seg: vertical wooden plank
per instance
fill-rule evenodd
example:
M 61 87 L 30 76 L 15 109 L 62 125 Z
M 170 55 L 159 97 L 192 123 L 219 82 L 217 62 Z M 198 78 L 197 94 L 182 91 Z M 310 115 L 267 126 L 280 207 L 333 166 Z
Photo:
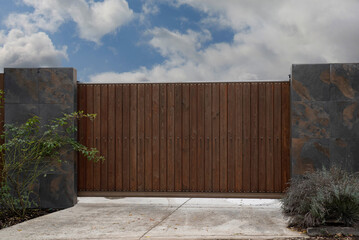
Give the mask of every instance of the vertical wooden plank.
M 250 192 L 251 188 L 251 84 L 246 82 L 243 86 L 243 137 L 244 135 L 243 144 L 243 192 Z
M 4 100 L 3 98 L 3 102 L 2 100 L 0 107 L 1 105 L 0 112 L 0 134 L 2 134 L 4 129 Z M 4 74 L 0 74 L 0 90 L 4 92 Z M 0 142 L 1 144 L 5 141 L 2 139 L 0 139 Z M 4 95 L 2 96 L 4 97 Z
M 1 101 L 0 108 L 0 134 L 3 134 L 4 128 L 4 99 Z M 0 90 L 4 91 L 4 74 L 0 74 Z M 3 167 L 2 162 L 3 162 L 1 158 L 0 159 L 0 172 L 2 172 Z M 0 139 L 0 144 L 2 144 L 4 143 L 4 139 Z M 2 181 L 2 177 L 0 173 L 0 182 Z M 4 95 L 2 96 L 4 97 Z
M 116 113 L 115 117 L 116 117 L 115 123 L 116 135 L 116 152 L 115 150 L 116 157 L 116 163 L 115 165 L 116 167 L 115 172 L 116 170 L 115 178 L 116 188 L 115 186 L 116 191 L 122 191 L 123 189 L 123 134 L 122 136 L 123 128 L 123 89 L 122 85 L 116 85 L 116 94 L 115 103 Z
M 197 189 L 197 146 L 197 133 L 198 135 L 197 128 L 198 130 L 197 121 L 198 105 L 197 98 L 198 92 L 197 94 L 198 89 L 196 84 L 191 84 L 190 87 L 190 190 L 192 191 L 196 191 Z
M 80 153 L 78 155 L 78 189 L 79 191 L 84 190 L 85 190 L 86 178 L 86 173 L 85 175 L 86 169 L 85 170 L 87 158 L 86 160 L 85 156 Z M 79 85 L 78 88 L 78 111 L 82 111 L 85 113 L 87 112 L 86 103 L 87 105 L 86 97 L 87 95 L 86 90 L 86 86 L 82 85 Z M 83 118 L 78 120 L 78 137 L 79 143 L 84 144 L 86 144 L 86 134 L 87 122 L 85 118 Z
M 212 186 L 213 192 L 219 192 L 220 188 L 220 152 L 219 147 L 220 143 L 220 111 L 220 91 L 219 84 L 213 84 L 212 87 Z
M 288 182 L 290 177 L 290 88 L 289 83 L 282 83 L 282 125 L 281 123 L 282 129 L 282 150 L 281 148 L 282 156 L 282 188 L 282 192 L 284 192 L 288 186 L 287 185 Z
M 236 164 L 235 168 L 236 182 L 236 192 L 242 192 L 243 190 L 243 153 L 244 149 L 243 142 L 243 83 L 237 83 L 236 86 Z
M 94 163 L 91 161 L 86 161 L 86 188 L 84 188 L 88 191 L 93 191 L 94 189 Z M 94 144 L 94 121 L 90 120 L 91 119 L 86 119 L 87 123 L 86 134 L 87 137 L 86 142 L 86 146 L 91 147 L 89 148 L 95 147 Z M 87 100 L 86 98 L 87 104 L 86 102 L 87 108 L 87 113 L 94 113 L 94 89 L 93 85 L 85 85 L 87 93 Z
M 266 136 L 266 84 L 264 83 L 260 83 L 259 86 L 259 101 L 258 106 L 259 112 L 258 110 L 259 124 L 259 159 L 258 163 L 259 175 L 259 192 L 265 192 L 266 190 L 266 146 L 265 142 Z
M 194 166 L 190 166 L 190 158 L 192 155 L 190 156 L 190 144 L 192 144 L 192 142 L 190 138 L 190 105 L 192 106 L 194 103 L 190 101 L 190 89 L 194 86 L 187 84 L 183 84 L 182 87 L 182 143 L 182 190 L 184 191 L 188 191 L 193 189 L 189 187 L 191 186 L 190 178 L 190 169 Z M 191 155 L 192 153 L 192 148 L 191 150 Z
M 137 189 L 137 84 L 131 84 L 130 87 L 130 92 L 131 90 L 130 97 L 130 191 L 136 191 Z
M 101 154 L 104 156 L 107 161 L 102 162 L 101 167 L 101 190 L 106 191 L 108 188 L 108 183 L 107 179 L 108 171 L 108 148 L 107 150 L 108 144 L 108 134 L 107 130 L 108 126 L 107 119 L 108 121 L 108 86 L 106 85 L 101 85 L 101 105 L 100 109 L 101 113 L 101 146 L 100 151 L 101 149 Z
M 115 138 L 116 140 L 115 133 L 115 85 L 108 85 L 108 159 L 105 160 L 108 161 L 108 190 L 110 191 L 114 191 L 115 189 Z
M 227 123 L 228 105 L 227 107 L 228 101 L 227 84 L 223 83 L 224 84 L 220 84 L 220 191 L 223 192 L 227 192 L 228 186 L 228 177 L 227 173 L 228 169 L 227 142 L 227 135 L 228 121 Z
M 282 145 L 281 138 L 281 84 L 279 83 L 275 83 L 274 86 L 274 141 L 275 139 L 274 146 L 274 182 L 275 192 L 281 192 L 281 143 Z
M 123 165 L 122 169 L 123 183 L 123 191 L 129 191 L 130 189 L 130 138 L 130 94 L 131 94 L 130 90 L 130 85 L 126 84 L 127 85 L 123 85 Z
M 174 109 L 175 123 L 174 127 L 175 135 L 175 191 L 181 191 L 182 189 L 182 163 L 181 165 L 182 157 L 182 146 L 181 141 L 182 135 L 181 137 L 182 125 L 181 121 L 182 119 L 182 85 L 180 84 L 175 84 L 175 102 Z
M 152 151 L 153 173 L 153 190 L 155 191 L 159 191 L 160 187 L 160 171 L 159 150 L 159 85 L 157 84 L 153 84 L 152 87 Z
M 174 132 L 174 123 L 175 125 L 174 118 L 175 120 L 174 111 L 175 94 L 174 91 L 174 84 L 167 84 L 167 191 L 174 191 L 175 180 L 174 163 L 174 153 L 175 155 L 174 146 L 175 139 Z
M 167 110 L 166 112 L 167 104 L 167 96 L 166 85 L 161 83 L 160 88 L 160 100 L 159 104 L 160 116 L 160 191 L 166 191 L 167 187 L 167 139 L 166 141 L 167 135 Z
M 267 83 L 266 86 L 266 191 L 269 192 L 274 192 L 274 174 L 273 153 L 273 119 L 273 106 L 274 102 L 273 93 L 273 88 L 274 84 L 272 83 Z
M 204 148 L 204 144 L 205 116 L 205 89 L 203 84 L 199 84 L 198 87 L 198 104 L 197 102 L 198 108 L 198 116 L 197 120 L 198 120 L 197 126 L 198 126 L 197 148 L 197 180 L 198 182 L 197 187 L 197 191 L 203 192 L 205 189 L 205 177 Z
M 152 88 L 151 84 L 146 84 L 145 87 L 145 191 L 152 191 L 153 167 L 152 160 Z
M 212 190 L 212 123 L 212 85 L 210 84 L 205 84 L 205 124 L 204 122 L 205 130 L 205 183 L 205 191 L 207 192 L 211 192 Z
M 234 84 L 229 83 L 228 86 L 228 141 L 228 166 L 227 170 L 228 174 L 228 191 L 231 192 L 235 192 L 236 174 L 236 143 L 235 145 L 236 139 L 236 85 Z
M 94 137 L 95 145 L 96 149 L 101 150 L 100 145 L 101 147 L 101 94 L 101 85 L 94 85 L 94 112 L 97 116 L 94 121 Z M 101 168 L 102 162 L 98 162 L 94 164 L 94 190 L 96 191 L 100 191 L 101 189 Z M 99 153 L 102 154 L 102 152 Z
M 258 190 L 258 83 L 252 83 L 251 86 L 251 159 L 251 192 L 257 192 Z
M 137 149 L 137 179 L 138 191 L 144 191 L 145 187 L 145 153 L 145 134 L 144 136 L 145 130 L 145 114 L 144 116 L 145 110 L 144 112 L 145 106 L 145 89 L 144 84 L 139 84 L 138 86 L 137 103 L 138 104 L 137 109 L 137 142 L 138 140 Z

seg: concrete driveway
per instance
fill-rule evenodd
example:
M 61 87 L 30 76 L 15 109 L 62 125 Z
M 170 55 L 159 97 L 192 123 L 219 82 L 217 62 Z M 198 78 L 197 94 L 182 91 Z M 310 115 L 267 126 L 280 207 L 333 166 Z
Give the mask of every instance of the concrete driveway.
M 105 198 L 79 198 L 79 202 L 76 206 L 41 217 L 4 229 L 0 231 L 0 239 L 49 239 L 128 239 L 209 239 L 282 239 L 306 236 L 286 228 L 286 222 L 281 213 L 279 200 L 230 199 L 186 198 L 117 198 L 113 199 Z

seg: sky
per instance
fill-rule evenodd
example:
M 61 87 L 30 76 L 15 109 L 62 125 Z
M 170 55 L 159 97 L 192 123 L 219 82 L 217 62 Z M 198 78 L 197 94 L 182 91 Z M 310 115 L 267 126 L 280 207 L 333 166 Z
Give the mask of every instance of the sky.
M 77 69 L 78 80 L 82 82 L 157 82 L 214 81 L 281 80 L 287 80 L 292 64 L 315 63 L 359 62 L 359 0 L 191 0 L 11 0 L 0 0 L 0 72 L 7 67 L 73 67 Z

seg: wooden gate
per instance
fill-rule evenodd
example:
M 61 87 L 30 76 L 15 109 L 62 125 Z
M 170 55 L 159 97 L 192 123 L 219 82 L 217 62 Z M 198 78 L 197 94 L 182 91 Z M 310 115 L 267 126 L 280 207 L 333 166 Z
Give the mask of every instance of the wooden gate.
M 78 110 L 97 114 L 95 121 L 85 120 L 79 121 L 79 141 L 89 146 L 97 148 L 106 159 L 103 163 L 92 163 L 79 156 L 78 167 L 78 186 L 79 196 L 218 196 L 222 197 L 245 196 L 274 197 L 285 190 L 290 172 L 290 121 L 290 93 L 289 82 L 239 82 L 235 83 L 168 83 L 138 84 L 78 84 Z
M 4 112 L 4 95 L 2 95 L 2 98 L 0 100 L 0 134 L 3 134 L 4 128 L 4 123 L 5 119 Z M 3 91 L 4 91 L 4 74 L 0 74 L 0 90 Z M 3 167 L 2 163 L 2 159 L 0 159 L 0 173 L 2 172 Z M 0 138 L 0 144 L 2 144 L 4 143 L 4 139 Z M 0 182 L 2 181 L 2 174 L 0 174 Z

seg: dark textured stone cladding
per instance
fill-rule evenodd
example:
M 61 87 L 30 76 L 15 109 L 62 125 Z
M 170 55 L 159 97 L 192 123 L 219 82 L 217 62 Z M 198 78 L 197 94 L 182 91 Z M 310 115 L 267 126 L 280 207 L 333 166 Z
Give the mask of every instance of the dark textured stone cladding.
M 331 121 L 330 130 L 330 137 L 338 138 L 342 137 L 349 138 L 359 138 L 359 103 L 352 101 L 348 101 L 344 102 L 330 102 L 331 107 L 330 108 L 330 117 Z
M 72 75 L 74 74 L 74 69 L 67 69 L 55 70 L 51 71 L 50 69 L 45 69 L 40 71 L 39 80 L 39 97 L 40 103 L 51 103 L 56 104 L 56 103 L 60 104 L 74 102 L 74 97 L 73 99 L 75 89 L 74 88 L 73 79 Z
M 292 137 L 296 138 L 301 137 L 307 137 L 316 138 L 329 137 L 330 131 L 330 120 L 328 110 L 329 112 L 328 106 L 329 108 L 328 102 L 306 102 L 296 101 L 292 103 L 292 119 Z
M 330 165 L 329 152 L 329 139 L 320 139 L 298 138 L 292 138 L 292 151 L 291 155 L 292 161 L 292 173 L 296 175 L 301 174 L 307 171 L 311 171 L 315 169 L 321 168 L 323 166 L 327 167 Z
M 5 90 L 5 103 L 28 104 L 35 104 L 39 102 L 38 91 L 38 82 L 36 78 L 38 70 L 36 69 L 17 69 L 11 68 L 9 69 L 4 69 L 5 76 L 4 74 L 5 84 L 4 86 Z
M 25 122 L 28 119 L 34 116 L 34 115 L 39 116 L 40 111 L 39 106 L 38 104 L 5 104 L 5 123 L 17 124 Z
M 76 195 L 75 189 L 73 188 L 74 178 L 74 174 L 68 173 L 70 174 L 48 174 L 45 176 L 40 177 L 39 181 L 40 183 L 39 195 L 41 196 L 40 201 L 41 206 L 45 208 L 53 208 L 54 205 L 58 208 L 65 208 L 76 204 L 76 199 L 72 196 Z
M 350 171 L 359 171 L 359 97 L 359 64 L 317 64 L 309 65 L 292 65 L 291 111 L 292 131 L 291 160 L 292 174 L 301 174 L 306 171 L 334 165 L 339 166 Z
M 292 101 L 326 101 L 330 99 L 329 93 L 330 93 L 330 64 L 319 64 L 317 65 L 293 65 L 292 72 Z
M 331 80 L 330 100 L 335 101 L 354 101 L 359 102 L 359 64 L 332 64 L 331 67 L 330 82 Z
M 22 123 L 35 114 L 41 117 L 41 124 L 45 124 L 50 120 L 63 115 L 63 113 L 70 113 L 76 111 L 77 102 L 76 91 L 76 70 L 72 68 L 58 68 L 22 69 L 6 68 L 5 71 L 5 123 Z M 41 207 L 50 208 L 63 208 L 72 206 L 77 202 L 76 183 L 76 154 L 68 149 L 60 149 L 62 163 L 54 162 L 46 177 L 41 177 L 38 184 L 33 188 L 38 198 Z

